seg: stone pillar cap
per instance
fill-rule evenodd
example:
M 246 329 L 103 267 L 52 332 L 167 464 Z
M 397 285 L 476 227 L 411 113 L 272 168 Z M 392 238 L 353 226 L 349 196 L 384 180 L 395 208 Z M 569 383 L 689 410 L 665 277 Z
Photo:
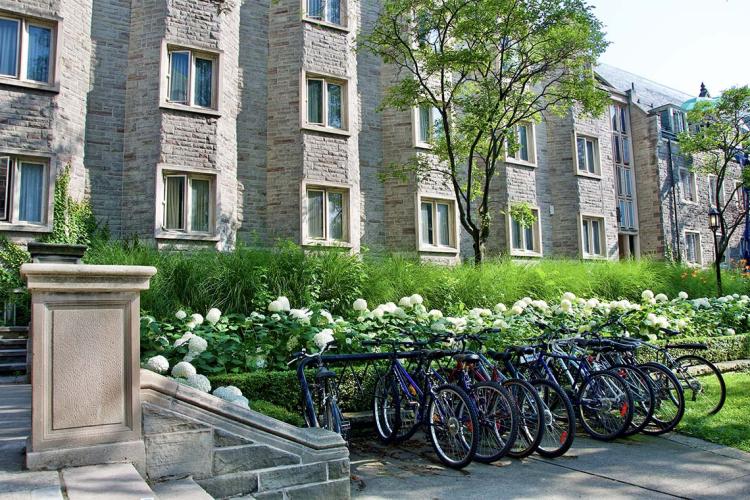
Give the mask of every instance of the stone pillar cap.
M 21 266 L 21 276 L 26 279 L 28 290 L 35 291 L 66 292 L 76 293 L 81 292 L 113 292 L 145 290 L 149 288 L 149 279 L 158 272 L 154 266 L 97 265 L 52 263 L 26 263 Z

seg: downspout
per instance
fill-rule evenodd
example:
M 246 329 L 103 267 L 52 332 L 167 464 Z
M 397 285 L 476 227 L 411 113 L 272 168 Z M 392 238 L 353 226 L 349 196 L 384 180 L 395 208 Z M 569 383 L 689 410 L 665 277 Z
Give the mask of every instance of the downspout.
M 673 232 L 676 236 L 677 261 L 681 261 L 681 250 L 679 228 L 679 223 L 677 206 L 677 202 L 673 160 L 672 143 L 670 138 L 667 139 L 668 164 L 670 176 L 670 189 L 672 201 L 674 224 Z

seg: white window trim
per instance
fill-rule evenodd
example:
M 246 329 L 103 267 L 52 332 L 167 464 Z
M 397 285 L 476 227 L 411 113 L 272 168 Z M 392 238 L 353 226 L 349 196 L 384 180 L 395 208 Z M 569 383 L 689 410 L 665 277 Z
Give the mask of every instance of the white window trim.
M 301 96 L 299 109 L 300 115 L 300 125 L 301 129 L 315 131 L 329 134 L 342 135 L 347 137 L 351 135 L 350 126 L 353 122 L 351 114 L 353 107 L 349 105 L 350 94 L 349 83 L 349 79 L 345 77 L 314 71 L 309 71 L 302 69 L 300 77 L 300 96 Z M 309 123 L 307 117 L 308 98 L 307 91 L 307 83 L 308 79 L 319 80 L 323 80 L 323 125 L 319 124 Z M 327 126 L 328 105 L 327 98 L 327 83 L 334 83 L 342 86 L 342 129 Z
M 51 232 L 52 228 L 53 206 L 54 199 L 51 195 L 55 181 L 52 155 L 13 153 L 1 150 L 0 157 L 11 157 L 9 194 L 10 198 L 8 205 L 9 216 L 7 221 L 0 221 L 0 231 L 37 232 Z M 42 222 L 19 221 L 19 212 L 20 170 L 22 162 L 35 163 L 40 163 L 44 165 L 42 195 L 48 202 L 42 206 Z
M 307 23 L 314 24 L 348 33 L 351 31 L 350 25 L 349 6 L 349 0 L 341 0 L 341 18 L 342 24 L 337 24 L 329 22 L 324 19 L 318 19 L 308 16 L 307 9 L 307 0 L 301 0 L 301 4 L 302 20 Z
M 514 130 L 514 134 L 517 126 L 522 125 L 529 127 L 531 133 L 526 137 L 529 141 L 529 154 L 530 160 L 527 161 L 513 157 L 508 155 L 507 142 L 504 149 L 504 162 L 529 167 L 537 167 L 536 135 L 536 127 L 534 122 L 528 121 L 518 123 Z
M 455 198 L 445 196 L 444 194 L 430 193 L 418 193 L 416 197 L 416 203 L 415 207 L 416 211 L 416 236 L 417 248 L 419 252 L 430 253 L 446 253 L 455 255 L 459 252 L 458 211 Z M 449 205 L 449 216 L 453 226 L 449 228 L 452 233 L 449 238 L 450 246 L 432 245 L 423 243 L 421 239 L 422 228 L 421 211 L 421 206 L 423 202 L 432 202 L 433 204 L 442 203 Z M 433 218 L 433 224 L 437 220 L 436 213 L 434 209 Z M 439 237 L 435 237 L 435 242 L 439 241 Z
M 435 146 L 428 142 L 424 142 L 420 140 L 421 125 L 420 120 L 420 106 L 412 108 L 412 144 L 415 148 L 431 150 Z M 430 107 L 430 119 L 432 124 L 438 118 L 442 119 L 437 108 Z M 434 139 L 434 129 L 432 138 Z M 432 115 L 437 114 L 437 117 Z
M 42 18 L 4 11 L 0 11 L 0 18 L 16 21 L 19 25 L 18 47 L 16 76 L 0 75 L 0 84 L 56 92 L 60 90 L 59 74 L 58 70 L 61 56 L 61 45 L 58 34 L 62 32 L 62 19 Z M 52 29 L 48 81 L 40 82 L 28 79 L 26 74 L 28 61 L 28 29 L 30 25 Z
M 506 231 L 507 247 L 511 256 L 541 258 L 543 254 L 540 208 L 534 205 L 530 205 L 529 208 L 536 214 L 536 219 L 532 226 L 533 228 L 533 234 L 536 241 L 534 246 L 539 249 L 536 251 L 530 251 L 525 249 L 525 244 L 523 249 L 517 249 L 513 248 L 512 228 L 512 218 L 509 204 L 507 211 L 506 212 Z M 525 240 L 525 234 L 521 237 Z
M 680 132 L 675 131 L 675 114 L 680 113 L 683 118 L 683 123 L 684 127 L 683 131 L 689 131 L 689 124 L 687 120 L 687 113 L 678 109 L 673 106 L 666 106 L 659 109 L 653 111 L 659 116 L 661 124 L 661 131 L 677 136 Z M 669 129 L 666 129 L 662 120 L 661 121 L 662 112 L 667 111 L 669 115 Z
M 599 214 L 580 212 L 578 216 L 579 255 L 582 259 L 589 260 L 608 260 L 608 250 L 606 236 L 607 236 L 606 219 L 603 215 Z M 585 253 L 584 237 L 583 230 L 583 219 L 598 219 L 600 223 L 600 241 L 602 253 L 598 254 Z
M 699 203 L 698 199 L 697 180 L 697 175 L 686 167 L 678 168 L 678 172 L 680 183 L 680 199 L 682 203 L 692 205 L 698 205 Z M 693 199 L 686 198 L 685 193 L 683 187 L 683 171 L 688 171 L 688 178 L 691 178 L 691 185 L 693 193 Z
M 223 51 L 216 49 L 186 45 L 181 43 L 172 43 L 164 39 L 162 42 L 160 72 L 160 108 L 189 112 L 217 117 L 221 117 L 222 101 L 221 97 L 222 91 L 222 65 Z M 171 68 L 170 63 L 170 52 L 180 52 L 185 51 L 190 53 L 190 73 L 188 85 L 188 104 L 173 102 L 169 100 L 170 84 L 169 80 Z M 214 61 L 212 73 L 213 80 L 212 87 L 212 97 L 213 103 L 212 107 L 203 107 L 193 104 L 194 85 L 193 72 L 196 57 L 210 59 Z
M 580 133 L 574 130 L 573 137 L 573 162 L 576 175 L 583 177 L 587 177 L 597 179 L 602 179 L 602 172 L 601 165 L 602 167 L 600 142 L 598 138 L 596 137 Z M 580 170 L 579 167 L 577 144 L 579 138 L 580 138 L 592 141 L 595 149 L 594 159 L 595 165 L 595 172 L 593 173 L 586 170 Z
M 221 202 L 218 187 L 218 176 L 215 170 L 205 168 L 187 167 L 165 164 L 157 164 L 156 193 L 155 227 L 154 234 L 156 239 L 209 241 L 213 242 L 220 241 L 217 232 L 217 213 Z M 190 203 L 189 196 L 186 200 L 185 216 L 187 220 L 185 230 L 166 229 L 164 225 L 166 204 L 165 177 L 172 176 L 187 176 L 188 182 L 186 189 L 189 193 L 189 178 L 209 179 L 210 183 L 209 216 L 209 232 L 189 232 Z
M 703 266 L 702 237 L 700 231 L 690 230 L 683 230 L 683 236 L 685 244 L 685 260 L 686 264 L 694 266 Z M 688 254 L 687 235 L 689 234 L 693 234 L 697 235 L 697 249 L 696 247 L 697 261 L 695 262 L 688 262 Z
M 353 206 L 352 186 L 347 184 L 321 181 L 308 180 L 301 183 L 300 194 L 300 232 L 303 246 L 353 248 L 352 239 L 352 214 L 354 213 Z M 344 240 L 337 240 L 327 239 L 327 192 L 340 192 L 344 194 L 343 204 L 345 208 L 344 217 Z M 324 233 L 326 239 L 313 238 L 309 236 L 308 227 L 308 216 L 307 211 L 308 201 L 307 190 L 319 190 L 324 192 Z

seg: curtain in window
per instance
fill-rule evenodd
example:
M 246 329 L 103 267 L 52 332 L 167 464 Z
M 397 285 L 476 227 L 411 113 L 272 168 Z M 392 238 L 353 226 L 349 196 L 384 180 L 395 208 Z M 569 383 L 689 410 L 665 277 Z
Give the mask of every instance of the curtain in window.
M 524 161 L 529 161 L 529 150 L 528 135 L 528 131 L 527 127 L 522 125 L 523 126 L 519 126 L 519 149 L 520 159 Z
M 433 222 L 432 203 L 421 203 L 421 240 L 423 244 L 434 245 L 433 232 Z
M 209 59 L 195 58 L 195 66 L 194 101 L 197 106 L 206 107 L 212 107 L 213 103 L 212 95 L 213 77 L 213 61 Z
M 336 24 L 341 24 L 341 5 L 340 0 L 327 0 L 326 20 L 331 23 Z M 313 1 L 315 0 L 308 0 Z
M 205 179 L 194 179 L 190 181 L 191 189 L 191 231 L 198 232 L 209 232 L 210 201 L 210 182 Z
M 443 246 L 450 246 L 450 239 L 451 235 L 450 226 L 450 212 L 448 204 L 437 204 L 437 211 L 439 234 L 439 244 Z
M 534 251 L 534 237 L 533 226 L 529 225 L 524 228 L 525 238 L 525 242 L 526 250 L 530 251 Z
M 429 144 L 431 140 L 430 131 L 430 108 L 427 106 L 419 106 L 419 141 L 426 144 Z
M 189 52 L 172 52 L 170 55 L 170 85 L 169 100 L 173 102 L 187 104 L 188 100 L 189 71 L 190 61 L 190 56 Z
M 593 141 L 587 140 L 586 143 L 586 147 L 588 171 L 591 173 L 596 173 L 596 167 L 594 149 L 594 145 Z
M 342 121 L 342 85 L 327 83 L 328 103 L 328 126 L 339 129 L 343 128 Z
M 322 191 L 308 191 L 308 236 L 311 238 L 320 239 L 324 238 L 324 199 Z
M 10 177 L 10 168 L 11 162 L 9 157 L 0 157 L 0 220 L 8 220 L 8 209 Z
M 172 176 L 166 178 L 166 208 L 165 229 L 184 230 L 184 225 L 184 191 L 185 178 L 180 176 Z
M 522 240 L 522 226 L 517 220 L 513 219 L 511 221 L 511 233 L 512 245 L 513 249 L 523 249 Z
M 583 220 L 582 223 L 583 228 L 582 232 L 583 234 L 583 238 L 584 254 L 590 254 L 591 252 L 590 243 L 589 220 Z
M 322 81 L 318 80 L 307 80 L 308 120 L 309 123 L 320 124 L 323 124 L 322 107 Z
M 619 130 L 618 129 L 618 107 L 614 105 L 610 105 L 610 113 L 612 129 L 615 131 Z
M 693 263 L 697 262 L 697 253 L 696 249 L 697 245 L 697 237 L 693 234 L 687 234 L 686 237 L 686 245 L 687 247 L 686 252 L 687 261 Z
M 307 0 L 307 16 L 314 19 L 323 19 L 324 0 Z
M 343 213 L 344 209 L 343 202 L 343 193 L 337 192 L 328 192 L 328 238 L 332 240 L 344 240 L 344 220 Z
M 6 19 L 0 19 L 0 74 L 10 76 L 17 76 L 18 40 L 18 36 L 20 24 L 18 21 Z
M 602 253 L 601 251 L 600 230 L 600 222 L 596 220 L 591 220 L 592 242 L 592 247 L 593 253 L 598 255 Z
M 35 163 L 27 163 L 23 162 L 21 165 L 21 176 L 19 202 L 19 220 L 27 222 L 42 222 L 42 211 L 44 175 L 44 165 Z
M 579 170 L 587 170 L 586 161 L 586 141 L 582 138 L 577 138 L 577 146 L 578 166 Z
M 29 26 L 28 33 L 28 44 L 27 79 L 42 82 L 49 82 L 49 77 L 50 56 L 51 48 L 51 36 L 52 32 L 50 28 L 35 26 Z

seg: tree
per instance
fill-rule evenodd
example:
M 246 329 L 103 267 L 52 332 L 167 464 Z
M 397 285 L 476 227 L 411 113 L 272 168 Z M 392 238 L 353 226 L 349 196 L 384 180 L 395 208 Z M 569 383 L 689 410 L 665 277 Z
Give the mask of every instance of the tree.
M 687 118 L 692 130 L 681 133 L 678 138 L 682 154 L 694 156 L 693 170 L 702 174 L 715 176 L 716 184 L 710 204 L 718 213 L 719 227 L 717 232 L 715 264 L 718 292 L 722 295 L 720 265 L 734 233 L 743 223 L 747 214 L 746 206 L 742 205 L 738 211 L 731 207 L 739 206 L 736 200 L 740 198 L 743 189 L 750 186 L 750 170 L 742 169 L 742 182 L 731 187 L 729 196 L 722 196 L 725 181 L 728 175 L 733 179 L 741 168 L 738 162 L 738 155 L 745 153 L 750 145 L 750 86 L 727 89 L 718 99 L 697 102 L 693 109 L 688 111 Z
M 491 184 L 506 153 L 513 154 L 519 149 L 515 129 L 522 122 L 539 121 L 544 113 L 563 115 L 576 106 L 582 113 L 601 114 L 605 108 L 608 94 L 597 87 L 592 67 L 606 46 L 601 24 L 584 0 L 385 0 L 371 31 L 360 37 L 360 45 L 382 57 L 385 63 L 394 65 L 401 78 L 385 91 L 382 106 L 408 111 L 416 107 L 433 107 L 439 114 L 431 155 L 417 155 L 406 164 L 392 166 L 396 175 L 416 174 L 417 178 L 432 174 L 442 176 L 455 192 L 461 225 L 472 238 L 476 264 L 482 262 L 490 232 L 491 212 Z

